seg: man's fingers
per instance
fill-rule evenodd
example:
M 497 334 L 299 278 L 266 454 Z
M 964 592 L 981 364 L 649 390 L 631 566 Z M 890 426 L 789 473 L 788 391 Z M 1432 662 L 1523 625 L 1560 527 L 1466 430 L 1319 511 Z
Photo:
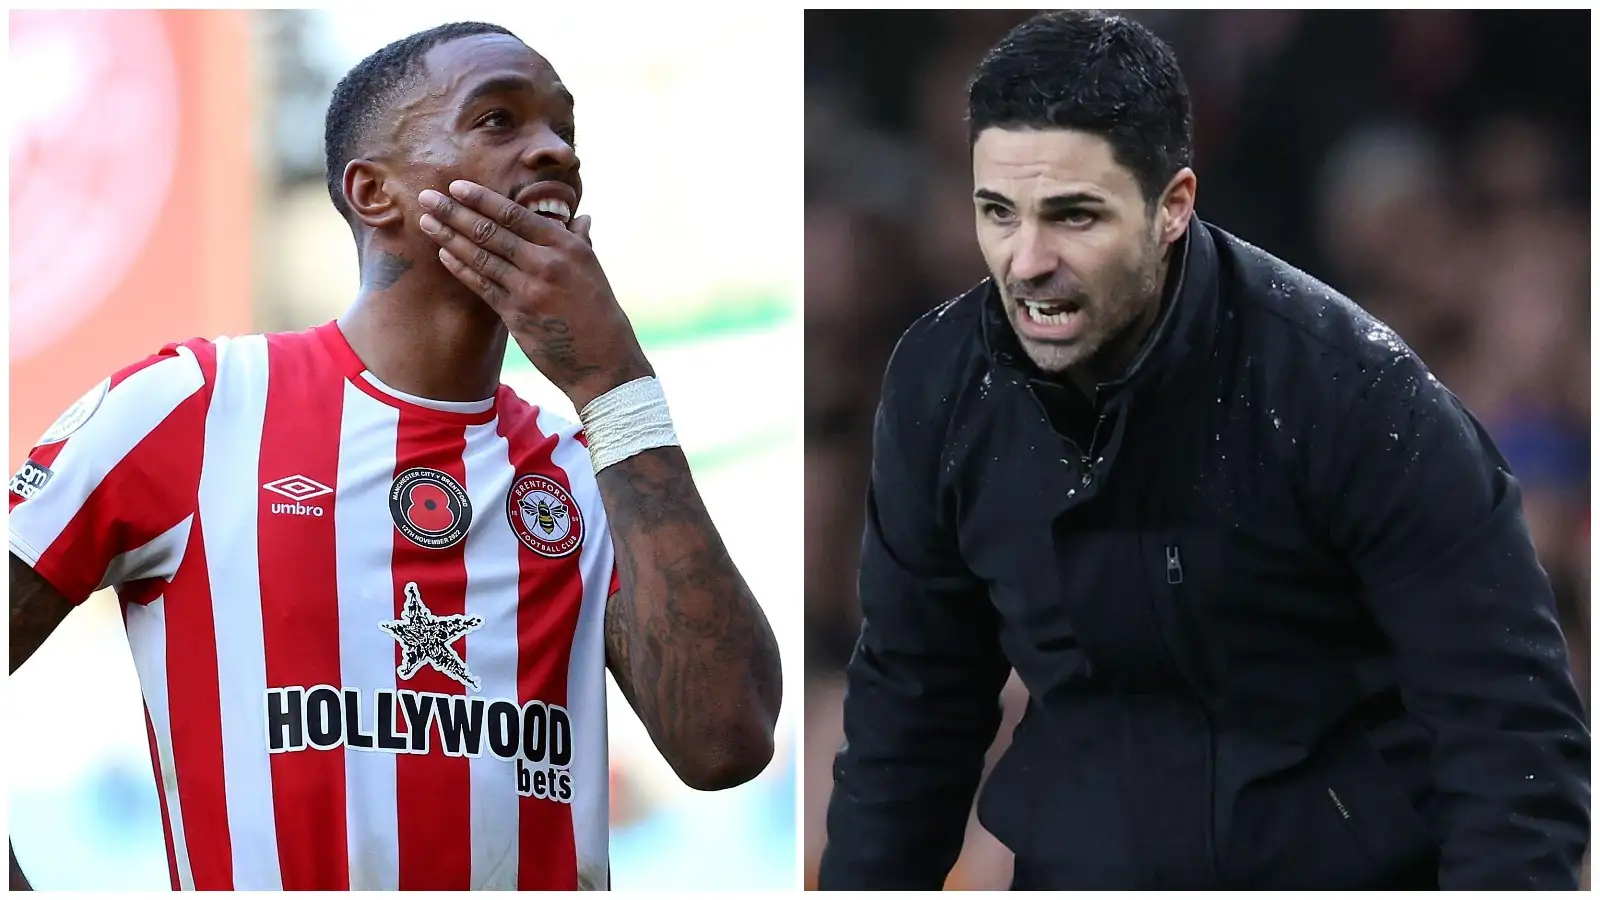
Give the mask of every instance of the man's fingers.
M 514 263 L 520 262 L 519 258 L 527 242 L 519 236 L 515 228 L 504 226 L 489 217 L 437 192 L 429 190 L 423 192 L 420 198 L 424 206 L 431 210 L 434 221 L 440 222 L 452 230 L 469 238 L 472 242 L 491 249 L 498 254 Z
M 566 230 L 554 221 L 546 218 L 515 202 L 510 198 L 470 181 L 456 180 L 449 185 L 450 198 L 433 191 L 423 191 L 422 202 L 445 220 L 463 230 L 469 227 L 451 218 L 461 212 L 481 217 L 530 243 L 550 246 L 559 243 Z M 442 215 L 440 211 L 448 211 L 451 215 Z
M 506 257 L 493 252 L 478 239 L 483 233 L 496 249 L 509 248 L 504 251 L 513 256 L 524 249 L 515 236 L 502 231 L 497 233 L 481 231 L 470 238 L 440 220 L 433 214 L 424 214 L 419 223 L 421 229 L 451 253 L 457 261 L 465 263 L 491 280 L 507 287 L 512 287 L 520 276 L 517 266 Z M 477 217 L 484 222 L 488 220 Z
M 582 215 L 574 219 L 570 228 L 571 232 L 576 235 L 592 248 L 593 244 L 590 232 L 592 225 L 592 218 L 586 215 Z
M 509 294 L 505 287 L 487 277 L 480 271 L 458 259 L 448 248 L 440 248 L 439 258 L 448 271 L 497 311 L 501 309 L 509 299 Z

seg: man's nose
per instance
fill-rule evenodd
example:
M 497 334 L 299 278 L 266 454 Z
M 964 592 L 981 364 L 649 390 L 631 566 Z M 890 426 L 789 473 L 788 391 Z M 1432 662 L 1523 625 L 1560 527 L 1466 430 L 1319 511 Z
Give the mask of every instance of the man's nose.
M 522 157 L 522 162 L 526 167 L 535 171 L 561 177 L 568 177 L 579 168 L 580 162 L 573 146 L 550 128 L 540 128 L 529 144 Z
M 1056 270 L 1059 261 L 1044 239 L 1041 229 L 1029 224 L 1023 224 L 1016 233 L 1015 251 L 1012 257 L 1009 276 L 1011 280 L 1022 281 L 1032 281 L 1048 276 Z

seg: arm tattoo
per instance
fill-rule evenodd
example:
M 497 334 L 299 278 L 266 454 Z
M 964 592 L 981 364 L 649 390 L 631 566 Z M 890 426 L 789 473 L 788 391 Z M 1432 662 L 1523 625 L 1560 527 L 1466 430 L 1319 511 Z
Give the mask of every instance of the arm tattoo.
M 654 741 L 674 767 L 690 753 L 729 739 L 727 723 L 759 720 L 768 730 L 776 720 L 781 698 L 781 670 L 774 634 L 706 512 L 681 449 L 673 447 L 646 451 L 602 470 L 598 478 L 615 541 L 621 589 L 607 604 L 605 627 L 608 661 L 621 690 L 642 719 Z
M 393 286 L 413 267 L 413 263 L 403 255 L 392 253 L 379 253 L 374 263 L 369 277 L 364 277 L 365 287 L 375 290 L 383 290 Z
M 539 355 L 561 371 L 574 378 L 586 377 L 601 372 L 599 365 L 579 363 L 575 352 L 576 344 L 570 333 L 570 326 L 562 319 L 552 316 L 544 316 L 537 323 L 539 331 L 534 340 Z
M 12 673 L 36 651 L 72 609 L 72 604 L 41 576 L 15 555 L 10 556 L 10 669 Z

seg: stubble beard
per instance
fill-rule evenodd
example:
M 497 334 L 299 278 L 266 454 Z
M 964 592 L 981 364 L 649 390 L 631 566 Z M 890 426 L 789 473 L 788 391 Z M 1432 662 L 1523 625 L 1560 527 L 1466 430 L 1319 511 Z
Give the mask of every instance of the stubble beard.
M 1017 320 L 1026 314 L 1016 296 L 1031 293 L 1019 285 L 1002 286 L 1002 299 L 1010 324 L 1028 358 L 1045 374 L 1058 375 L 1074 370 L 1084 370 L 1100 376 L 1112 376 L 1111 370 L 1126 364 L 1125 360 L 1101 359 L 1106 355 L 1117 355 L 1130 342 L 1123 340 L 1160 298 L 1162 259 L 1161 247 L 1153 242 L 1145 245 L 1134 264 L 1121 270 L 1103 295 L 1092 298 L 1080 291 L 1076 298 L 1089 318 L 1084 334 L 1067 343 L 1041 342 L 1025 337 L 1017 327 Z

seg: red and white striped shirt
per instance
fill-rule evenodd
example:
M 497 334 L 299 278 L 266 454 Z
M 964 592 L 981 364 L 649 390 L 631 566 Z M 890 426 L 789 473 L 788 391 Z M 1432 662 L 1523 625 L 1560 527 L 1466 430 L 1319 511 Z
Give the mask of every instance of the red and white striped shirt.
M 10 548 L 76 604 L 100 587 L 117 588 L 142 690 L 174 889 L 602 889 L 608 886 L 608 791 L 603 612 L 617 579 L 606 516 L 578 429 L 522 401 L 505 386 L 481 404 L 443 404 L 401 394 L 375 382 L 333 323 L 303 332 L 186 342 L 116 373 L 58 419 L 11 483 Z

